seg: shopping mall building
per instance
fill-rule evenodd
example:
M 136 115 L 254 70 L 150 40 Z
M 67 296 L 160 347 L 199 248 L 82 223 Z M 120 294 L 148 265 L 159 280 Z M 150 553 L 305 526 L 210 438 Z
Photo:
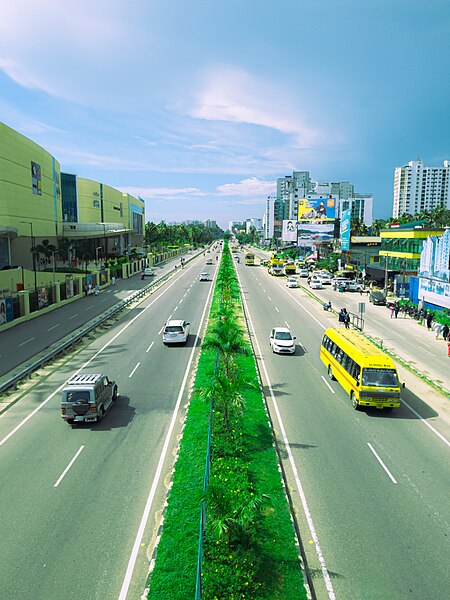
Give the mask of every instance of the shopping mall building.
M 143 201 L 104 184 L 61 171 L 59 162 L 51 154 L 34 142 L 0 122 L 0 269 L 16 266 L 33 269 L 33 249 L 47 239 L 49 244 L 58 249 L 63 241 L 69 252 L 69 261 L 73 264 L 77 263 L 80 248 L 89 249 L 89 253 L 98 259 L 108 257 L 125 255 L 132 248 L 142 248 L 145 218 Z

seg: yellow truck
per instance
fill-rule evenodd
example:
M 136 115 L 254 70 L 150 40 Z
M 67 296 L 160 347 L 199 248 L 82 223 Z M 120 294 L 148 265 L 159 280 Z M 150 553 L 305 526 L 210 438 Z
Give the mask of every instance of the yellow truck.
M 269 274 L 273 275 L 274 276 L 282 276 L 284 273 L 284 263 L 283 259 L 277 257 L 276 254 L 273 254 L 269 262 L 268 269 Z
M 295 262 L 291 259 L 290 259 L 285 263 L 284 268 L 284 272 L 286 276 L 291 276 L 296 274 L 296 267 Z

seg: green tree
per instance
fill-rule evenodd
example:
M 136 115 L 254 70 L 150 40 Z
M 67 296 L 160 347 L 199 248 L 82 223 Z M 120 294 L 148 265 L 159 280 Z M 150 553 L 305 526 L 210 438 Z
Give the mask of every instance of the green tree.
M 44 239 L 40 244 L 36 245 L 34 250 L 36 256 L 38 259 L 40 254 L 44 255 L 49 260 L 52 256 L 53 252 L 55 252 L 57 247 L 50 243 L 48 239 Z

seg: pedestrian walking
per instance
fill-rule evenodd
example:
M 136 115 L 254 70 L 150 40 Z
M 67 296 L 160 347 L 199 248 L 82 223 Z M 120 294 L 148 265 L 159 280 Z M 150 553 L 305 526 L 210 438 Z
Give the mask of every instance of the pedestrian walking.
M 450 357 L 450 341 L 448 341 L 447 344 L 447 356 Z
M 85 296 L 89 295 L 88 294 L 88 287 L 86 283 L 85 283 L 83 287 Z
M 432 327 L 432 324 L 433 316 L 431 312 L 429 312 L 426 317 L 426 321 L 427 329 L 430 331 Z
M 344 323 L 346 329 L 349 329 L 350 321 L 350 317 L 349 313 L 346 312 L 345 316 Z
M 111 278 L 111 285 L 113 285 L 114 286 L 116 282 L 116 278 L 117 277 L 113 276 Z
M 444 340 L 447 342 L 450 331 L 449 325 L 445 324 L 442 329 L 442 335 Z
M 392 319 L 393 317 L 395 308 L 394 305 L 391 305 L 390 310 L 390 318 Z
M 338 315 L 338 322 L 340 323 L 344 323 L 345 325 L 345 320 L 347 312 L 345 308 L 341 308 L 341 309 Z
M 440 323 L 436 322 L 433 323 L 433 328 L 435 332 L 436 336 L 436 340 L 439 339 L 439 336 L 441 332 L 442 327 Z
M 400 306 L 398 302 L 396 301 L 394 304 L 394 314 L 395 318 L 397 318 L 400 310 Z
M 97 297 L 99 293 L 99 287 L 97 283 L 95 286 L 95 287 L 94 293 Z

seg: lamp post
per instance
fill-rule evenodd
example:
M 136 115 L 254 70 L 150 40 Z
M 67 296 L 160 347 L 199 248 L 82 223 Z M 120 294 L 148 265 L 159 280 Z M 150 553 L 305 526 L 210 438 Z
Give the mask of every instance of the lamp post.
M 55 287 L 55 281 L 56 263 L 56 257 L 55 255 L 60 253 L 58 251 L 54 251 L 52 252 L 53 264 L 53 287 Z
M 34 276 L 34 287 L 36 294 L 37 292 L 37 283 L 36 262 L 35 241 L 35 239 L 33 233 L 33 226 L 32 222 L 28 222 L 22 221 L 19 223 L 28 224 L 30 225 L 31 234 L 32 248 L 32 261 Z
M 102 247 L 96 247 L 96 263 L 98 267 L 98 251 L 102 249 Z

